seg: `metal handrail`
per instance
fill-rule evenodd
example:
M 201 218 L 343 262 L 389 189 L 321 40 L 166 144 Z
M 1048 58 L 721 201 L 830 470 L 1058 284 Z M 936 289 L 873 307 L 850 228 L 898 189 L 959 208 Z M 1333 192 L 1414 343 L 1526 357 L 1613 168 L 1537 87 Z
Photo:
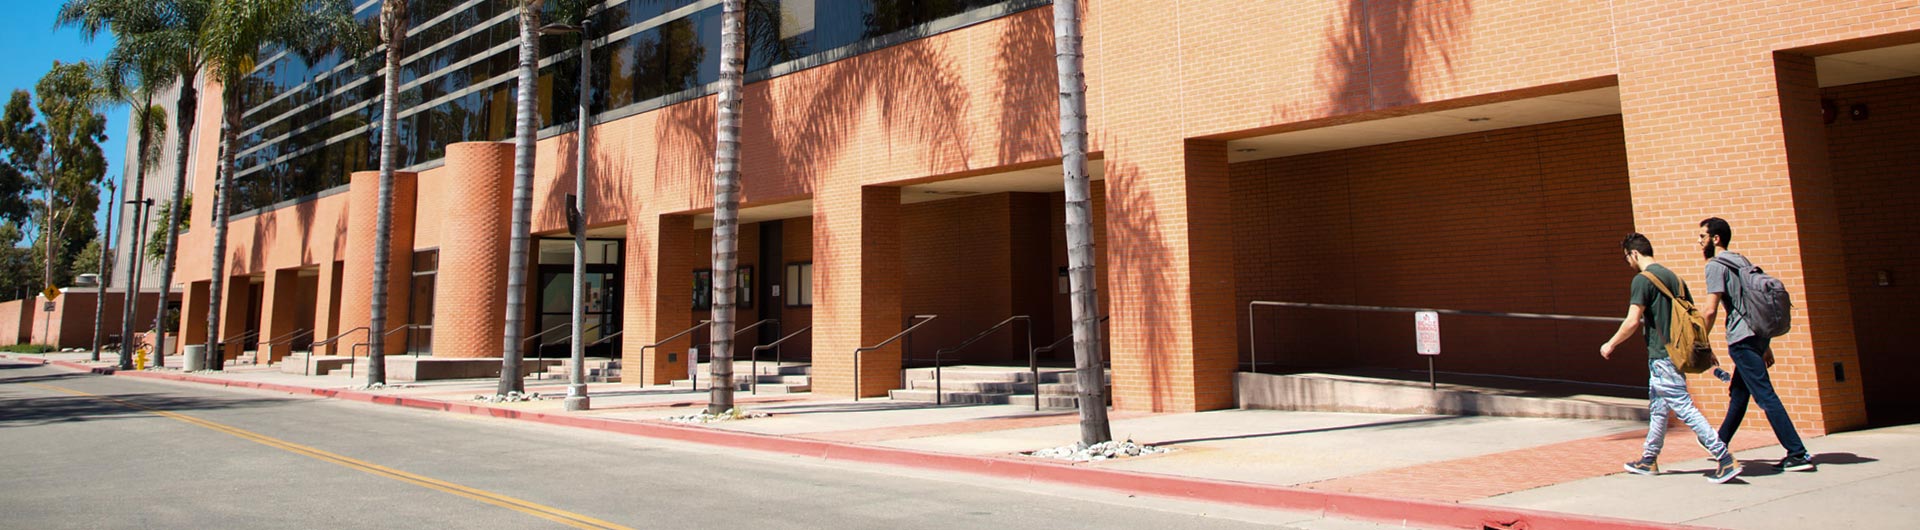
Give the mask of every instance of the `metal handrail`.
M 748 331 L 749 331 L 769 322 L 778 323 L 778 319 L 769 318 L 761 320 L 742 328 L 736 329 L 732 335 L 736 338 Z M 691 388 L 697 389 L 697 357 L 689 356 L 689 381 L 692 383 Z M 711 337 L 709 337 L 708 347 L 708 351 L 711 352 Z M 754 375 L 757 381 L 757 371 Z M 709 353 L 709 358 L 711 361 L 711 353 Z
M 609 342 L 613 339 L 616 338 L 622 334 L 624 330 L 616 331 L 588 344 L 587 347 L 597 346 Z
M 269 360 L 271 357 L 270 348 L 280 344 L 288 344 L 302 336 L 311 335 L 312 331 L 305 328 L 298 328 L 290 333 L 277 337 L 259 345 L 259 349 L 269 349 Z
M 1040 380 L 1037 369 L 1037 358 L 1033 346 L 1033 324 L 1029 315 L 1015 315 L 998 323 L 955 346 L 935 351 L 934 357 L 936 381 L 936 406 L 943 404 L 942 358 L 945 354 L 956 353 L 1016 321 L 1026 322 L 1030 374 L 1031 374 L 1035 400 L 1035 411 L 1039 410 L 1040 398 Z
M 1045 346 L 1039 348 L 1035 350 L 1038 353 L 1050 353 L 1056 350 L 1056 348 L 1073 338 L 1073 333 L 1068 334 Z M 1101 316 L 1095 324 L 1102 324 L 1108 322 L 1110 316 Z
M 854 401 L 858 401 L 861 396 L 861 389 L 860 380 L 863 373 L 861 360 L 863 352 L 878 350 L 911 333 L 921 326 L 938 318 L 938 314 L 927 314 L 923 315 L 913 315 L 911 318 L 919 321 L 914 323 L 900 332 L 876 345 L 872 346 L 859 348 L 854 351 L 855 371 L 854 370 L 855 388 Z
M 781 351 L 778 346 L 786 341 L 810 330 L 812 326 L 810 325 L 800 329 L 769 344 L 757 346 L 751 349 L 752 357 L 750 365 L 755 374 L 755 378 L 751 388 L 753 394 L 757 395 L 758 374 L 757 373 L 757 358 L 759 352 L 768 349 L 772 349 L 776 351 L 775 361 L 776 371 L 781 365 Z
M 1508 312 L 1383 306 L 1289 302 L 1255 300 L 1248 303 L 1249 340 L 1251 371 L 1258 373 L 1257 332 L 1255 321 L 1254 308 L 1259 306 L 1380 312 L 1402 312 L 1406 313 L 1429 312 L 1454 315 L 1538 319 L 1565 321 L 1620 323 L 1624 318 L 1542 313 Z
M 573 334 L 569 334 L 553 342 L 545 342 L 539 343 L 535 351 L 537 352 L 542 351 L 547 347 L 571 342 Z M 544 361 L 536 368 L 539 368 L 537 379 L 544 380 L 546 375 Z M 582 334 L 596 330 L 604 326 L 604 323 L 597 323 L 582 330 Z M 570 326 L 570 323 L 564 323 L 556 326 L 556 328 Z M 595 342 L 582 347 L 588 347 L 599 344 Z M 539 358 L 544 360 L 544 356 Z
M 365 338 L 367 339 L 353 345 L 349 349 L 349 379 L 356 377 L 356 364 L 357 355 L 354 354 L 354 350 L 360 348 L 365 347 L 369 353 L 369 359 L 371 356 L 370 337 Z M 415 324 L 404 324 L 381 333 L 382 338 L 392 335 L 397 332 L 414 328 Z
M 711 320 L 703 320 L 697 324 L 658 342 L 643 346 L 639 352 L 644 359 L 644 353 L 647 349 L 656 348 L 711 324 Z M 645 386 L 645 363 L 643 360 L 639 373 L 641 386 Z
M 337 342 L 348 335 L 357 331 L 367 331 L 367 326 L 360 326 L 348 330 L 324 340 L 313 343 L 310 347 L 315 348 L 331 345 Z M 313 369 L 315 360 L 315 356 L 311 350 L 307 357 L 306 369 L 303 375 L 311 376 Z M 352 351 L 353 346 L 350 346 L 350 359 L 352 356 Z

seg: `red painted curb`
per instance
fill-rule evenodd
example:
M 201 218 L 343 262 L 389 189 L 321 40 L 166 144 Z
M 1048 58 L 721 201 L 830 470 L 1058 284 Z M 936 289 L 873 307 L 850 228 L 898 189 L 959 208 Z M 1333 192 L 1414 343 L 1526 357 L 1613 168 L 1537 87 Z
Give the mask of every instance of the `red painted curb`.
M 728 447 L 774 452 L 832 460 L 881 464 L 1093 487 L 1136 494 L 1315 513 L 1339 517 L 1397 524 L 1451 528 L 1498 529 L 1562 528 L 1603 530 L 1680 529 L 1697 527 L 1594 516 L 1408 499 L 1389 498 L 1270 485 L 1132 472 L 1009 457 L 957 455 L 774 436 L 656 422 L 624 421 L 498 408 L 483 405 L 256 382 L 227 380 L 177 373 L 128 371 L 113 375 L 282 392 L 524 421 Z M 88 366 L 54 360 L 54 365 L 88 371 Z

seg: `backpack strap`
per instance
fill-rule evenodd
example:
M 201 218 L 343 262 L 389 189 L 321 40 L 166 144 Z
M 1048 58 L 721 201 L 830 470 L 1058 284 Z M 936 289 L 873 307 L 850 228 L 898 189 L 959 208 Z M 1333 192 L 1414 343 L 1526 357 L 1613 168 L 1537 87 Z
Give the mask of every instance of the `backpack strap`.
M 1642 271 L 1640 274 L 1650 280 L 1656 287 L 1660 291 L 1671 299 L 1677 301 L 1682 300 L 1673 294 L 1656 275 L 1648 271 Z
M 1746 276 L 1746 268 L 1739 265 L 1723 255 L 1716 255 L 1711 261 L 1726 267 L 1733 277 L 1733 281 L 1727 283 L 1736 286 L 1722 297 L 1728 308 L 1734 311 L 1739 311 L 1744 314 L 1738 306 L 1735 301 L 1741 299 L 1744 295 Z

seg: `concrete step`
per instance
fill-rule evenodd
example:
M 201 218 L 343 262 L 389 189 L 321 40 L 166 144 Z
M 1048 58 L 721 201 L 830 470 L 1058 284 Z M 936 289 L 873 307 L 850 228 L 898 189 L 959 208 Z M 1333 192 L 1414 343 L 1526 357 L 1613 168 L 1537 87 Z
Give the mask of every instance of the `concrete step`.
M 810 393 L 810 385 L 806 384 L 771 384 L 763 383 L 758 386 L 757 394 L 779 394 Z M 747 389 L 751 390 L 751 386 Z
M 983 369 L 979 367 L 947 367 L 941 370 L 941 378 L 948 382 L 964 381 L 973 382 L 1005 382 L 1012 383 L 1031 382 L 1034 374 L 1023 368 L 1009 368 L 1005 369 L 995 368 Z M 930 380 L 935 378 L 933 368 L 914 368 L 906 371 L 906 379 L 911 380 L 925 379 Z M 1043 371 L 1039 374 L 1041 382 L 1051 382 L 1057 380 L 1057 373 Z
M 810 375 L 811 369 L 810 364 L 788 362 L 781 365 L 776 365 L 770 361 L 763 361 L 756 364 L 760 375 Z M 748 361 L 734 361 L 734 374 L 744 374 L 752 372 L 756 368 L 755 363 Z M 711 373 L 711 363 L 698 363 L 697 368 L 702 375 Z
M 1039 397 L 1041 409 L 1078 409 L 1078 398 L 1070 396 L 1058 396 L 1044 395 Z M 1035 397 L 1029 394 L 1012 396 L 1008 404 L 1019 406 L 1032 407 L 1034 403 Z
M 951 392 L 1002 393 L 1031 393 L 1033 384 L 1024 382 L 978 381 L 959 380 L 949 379 L 938 382 L 933 379 L 915 379 L 908 382 L 908 390 L 931 390 L 938 389 Z
M 955 404 L 1007 404 L 1015 396 L 1011 393 L 963 392 L 948 391 L 939 393 L 942 397 L 941 402 Z M 889 391 L 889 396 L 896 401 L 922 402 L 931 403 L 936 401 L 936 392 L 932 390 L 897 389 Z

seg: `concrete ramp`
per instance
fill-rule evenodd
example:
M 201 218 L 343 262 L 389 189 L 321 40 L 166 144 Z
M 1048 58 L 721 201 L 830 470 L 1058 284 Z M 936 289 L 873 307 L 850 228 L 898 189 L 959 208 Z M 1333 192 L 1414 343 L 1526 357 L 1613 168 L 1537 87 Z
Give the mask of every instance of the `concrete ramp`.
M 1647 421 L 1647 399 L 1623 397 L 1634 389 L 1623 386 L 1458 374 L 1441 374 L 1437 390 L 1431 389 L 1423 371 L 1416 380 L 1408 374 L 1389 372 L 1326 372 L 1283 374 L 1262 374 L 1243 372 L 1236 374 L 1236 388 L 1241 408 L 1334 412 L 1527 417 Z

